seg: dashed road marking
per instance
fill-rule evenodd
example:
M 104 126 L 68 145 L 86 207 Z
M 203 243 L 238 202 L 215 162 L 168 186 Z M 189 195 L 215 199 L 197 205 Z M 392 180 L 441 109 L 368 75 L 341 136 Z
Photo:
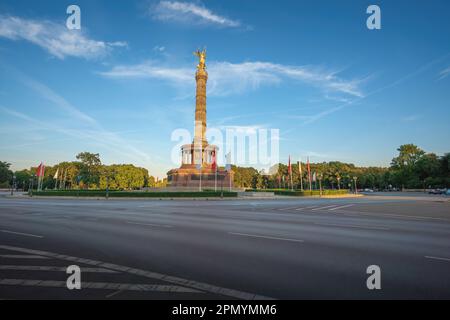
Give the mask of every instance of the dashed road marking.
M 279 208 L 276 210 L 281 211 L 296 209 L 298 207 L 288 207 L 286 208 Z
M 310 206 L 306 207 L 301 207 L 294 210 L 299 211 L 303 210 L 316 208 L 318 206 Z
M 49 266 L 35 266 L 13 265 L 0 265 L 0 270 L 4 270 L 25 271 L 59 271 L 66 272 L 67 267 Z M 102 268 L 81 267 L 81 271 L 83 272 L 94 273 L 117 273 L 119 272 L 115 271 L 103 268 Z
M 118 291 L 113 292 L 105 296 L 106 298 L 110 298 L 122 292 L 122 290 L 118 290 Z
M 131 274 L 148 278 L 155 279 L 171 283 L 177 285 L 185 286 L 210 293 L 227 296 L 239 299 L 250 300 L 274 299 L 269 297 L 247 292 L 211 285 L 207 283 L 199 282 L 178 277 L 129 267 L 100 261 L 96 260 L 86 259 L 39 250 L 30 249 L 5 245 L 0 245 L 0 249 L 43 256 L 50 258 L 58 259 L 101 267 L 117 271 L 122 271 Z M 114 290 L 118 290 L 121 288 L 114 288 Z
M 450 258 L 446 258 L 433 256 L 425 256 L 425 258 L 430 259 L 442 261 L 450 262 Z
M 334 207 L 337 205 L 335 204 L 333 205 L 332 205 L 321 207 L 316 208 L 311 210 L 311 211 L 322 210 Z
M 42 256 L 36 255 L 26 255 L 8 254 L 2 254 L 4 255 L 0 255 L 0 258 L 11 259 L 48 259 L 50 258 Z
M 174 226 L 168 225 L 158 224 L 142 223 L 134 222 L 130 221 L 126 221 L 127 224 L 138 225 L 145 226 L 158 227 L 171 228 Z
M 327 210 L 332 211 L 340 209 L 350 207 L 355 205 L 353 204 L 350 204 L 346 205 L 340 206 L 333 208 Z
M 323 222 L 321 223 L 315 223 L 315 225 L 327 226 L 331 226 L 347 228 L 357 228 L 364 229 L 383 230 L 390 230 L 390 228 L 382 226 L 369 226 L 357 225 L 345 224 L 341 224 L 327 223 Z
M 143 291 L 169 292 L 186 293 L 203 293 L 200 291 L 195 289 L 174 285 L 139 284 L 125 283 L 94 282 L 82 282 L 81 289 L 95 289 L 110 290 Z M 21 279 L 0 279 L 0 285 L 27 286 L 50 287 L 54 287 L 67 288 L 67 284 L 66 281 L 43 280 Z
M 44 237 L 40 235 L 37 235 L 26 233 L 19 232 L 7 230 L 0 230 L 1 232 L 6 233 L 19 235 L 31 237 L 42 238 Z
M 285 238 L 277 237 L 262 235 L 258 235 L 242 233 L 229 232 L 229 234 L 247 237 L 261 238 L 273 240 L 289 241 L 294 242 L 304 242 L 304 240 L 296 239 Z

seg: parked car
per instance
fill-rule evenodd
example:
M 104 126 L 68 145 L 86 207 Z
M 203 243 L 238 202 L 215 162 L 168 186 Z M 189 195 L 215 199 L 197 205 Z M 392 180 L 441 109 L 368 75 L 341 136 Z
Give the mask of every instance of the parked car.
M 447 189 L 445 194 L 449 196 L 450 196 L 450 189 Z
M 435 189 L 431 190 L 427 193 L 432 194 L 437 194 L 435 195 L 445 194 L 446 192 L 446 190 L 444 189 Z
M 367 192 L 371 193 L 375 191 L 374 190 L 367 188 L 366 187 L 363 191 L 363 192 Z

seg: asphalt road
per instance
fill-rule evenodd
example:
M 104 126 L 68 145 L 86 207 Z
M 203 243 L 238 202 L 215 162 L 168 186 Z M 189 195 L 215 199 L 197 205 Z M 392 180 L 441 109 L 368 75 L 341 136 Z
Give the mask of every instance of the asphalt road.
M 450 298 L 450 203 L 446 197 L 403 197 L 390 194 L 344 199 L 302 199 L 197 201 L 143 200 L 27 199 L 0 197 L 0 299 L 261 299 L 265 298 L 286 299 L 424 299 Z M 65 269 L 70 265 L 78 265 L 81 269 L 81 290 L 67 290 Z M 367 275 L 366 270 L 372 264 L 381 268 L 381 290 L 369 290 L 366 285 Z

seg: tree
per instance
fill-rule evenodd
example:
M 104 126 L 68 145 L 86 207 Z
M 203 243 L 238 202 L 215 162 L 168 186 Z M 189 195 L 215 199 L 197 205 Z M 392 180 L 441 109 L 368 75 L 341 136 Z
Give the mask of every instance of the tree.
M 8 168 L 10 168 L 11 164 L 6 162 L 0 161 L 0 182 L 10 181 L 8 180 L 10 180 L 12 176 L 12 171 Z
M 13 174 L 11 170 L 9 169 L 11 165 L 11 164 L 6 162 L 0 161 L 0 186 L 3 187 L 9 187 L 10 183 L 10 182 L 12 179 Z
M 397 150 L 399 151 L 399 155 L 392 159 L 391 166 L 395 173 L 394 176 L 397 180 L 396 182 L 403 187 L 411 187 L 413 188 L 420 184 L 420 180 L 414 172 L 417 163 L 425 154 L 425 152 L 414 144 L 408 144 L 400 146 Z
M 98 185 L 100 178 L 100 168 L 101 164 L 100 157 L 98 153 L 97 154 L 86 152 L 81 152 L 76 157 L 81 163 L 81 169 L 79 173 L 81 177 L 81 181 L 89 188 L 89 185 L 95 184 Z
M 421 182 L 424 189 L 428 186 L 426 185 L 429 184 L 440 183 L 436 179 L 439 175 L 441 167 L 441 164 L 438 157 L 435 154 L 431 153 L 425 155 L 416 162 L 415 167 L 415 171 L 417 176 Z
M 398 169 L 409 167 L 413 167 L 421 157 L 425 155 L 425 152 L 414 144 L 407 144 L 399 147 L 396 151 L 399 151 L 399 155 L 392 159 L 391 166 Z
M 30 171 L 26 170 L 20 170 L 22 171 L 17 171 L 13 174 L 16 176 L 16 184 L 17 188 L 25 190 L 28 190 L 30 179 L 32 175 Z

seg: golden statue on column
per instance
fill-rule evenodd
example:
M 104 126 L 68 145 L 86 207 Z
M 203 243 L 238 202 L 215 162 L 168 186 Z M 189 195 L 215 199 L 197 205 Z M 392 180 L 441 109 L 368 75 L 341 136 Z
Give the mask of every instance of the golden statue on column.
M 206 63 L 205 65 L 206 59 L 206 49 L 204 49 L 201 51 L 198 49 L 195 53 L 194 51 L 194 55 L 198 56 L 199 60 L 199 64 L 197 66 L 198 69 L 206 69 Z
M 209 144 L 206 138 L 207 119 L 206 104 L 206 97 L 207 93 L 206 88 L 208 78 L 208 74 L 206 70 L 206 49 L 201 50 L 199 49 L 193 53 L 199 60 L 196 73 L 195 72 L 196 88 L 195 113 L 194 136 L 192 143 L 181 146 L 181 167 L 177 169 L 173 169 L 168 172 L 168 178 L 169 186 L 174 187 L 186 187 L 193 188 L 197 187 L 201 184 L 205 188 L 231 188 L 234 174 L 232 171 L 227 171 L 218 167 L 217 162 L 218 147 L 214 145 Z

